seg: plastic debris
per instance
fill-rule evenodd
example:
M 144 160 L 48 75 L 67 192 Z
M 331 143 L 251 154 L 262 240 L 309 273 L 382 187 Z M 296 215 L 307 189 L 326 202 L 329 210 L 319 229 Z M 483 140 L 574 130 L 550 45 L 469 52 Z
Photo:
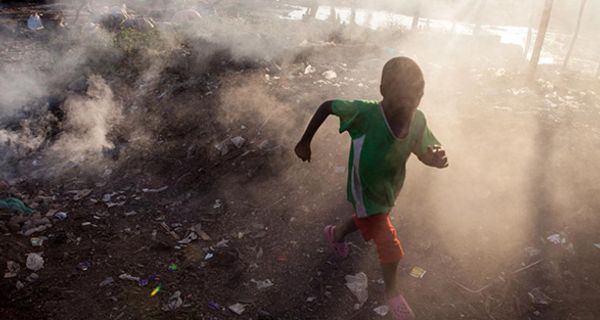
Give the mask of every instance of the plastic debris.
M 381 305 L 381 306 L 374 308 L 373 311 L 380 316 L 384 317 L 385 316 L 388 314 L 389 310 L 388 306 L 386 305 Z
M 328 71 L 323 72 L 322 75 L 325 79 L 330 80 L 337 78 L 337 76 L 336 72 L 332 70 L 328 70 Z
M 55 218 L 61 221 L 66 220 L 68 216 L 69 215 L 65 212 L 59 211 L 61 212 L 56 212 L 54 215 Z
M 241 148 L 244 144 L 246 141 L 246 139 L 240 136 L 237 136 L 230 139 L 230 140 L 234 145 L 237 148 Z
M 216 199 L 214 204 L 213 205 L 213 209 L 217 209 L 222 207 L 223 204 L 221 200 L 220 199 Z
M 191 232 L 183 239 L 178 241 L 179 244 L 188 244 L 198 239 L 198 236 L 196 232 Z
M 363 305 L 368 299 L 368 277 L 364 272 L 360 272 L 355 275 L 345 275 L 346 284 L 347 288 L 352 292 L 357 299 L 359 303 L 359 307 Z
M 168 186 L 164 186 L 159 188 L 154 189 L 148 188 L 144 188 L 143 187 L 142 192 L 147 193 L 157 193 L 162 192 L 168 189 Z
M 251 279 L 250 281 L 256 284 L 257 289 L 261 290 L 264 289 L 268 288 L 274 285 L 274 283 L 269 279 L 261 280 L 257 280 Z
M 134 282 L 139 282 L 140 278 L 138 277 L 133 276 L 129 274 L 124 273 L 124 274 L 119 275 L 119 279 L 125 280 L 136 281 Z
M 236 303 L 234 304 L 229 306 L 228 309 L 238 315 L 242 315 L 245 311 L 245 309 L 246 305 L 240 303 Z
M 176 264 L 175 263 L 171 263 L 170 265 L 169 263 L 168 270 L 172 272 L 178 271 L 177 270 L 178 268 Z
M 142 287 L 144 287 L 149 284 L 149 280 L 147 279 L 141 279 L 138 281 L 138 285 Z
M 214 254 L 210 252 L 206 254 L 204 258 L 205 261 L 212 259 L 214 256 Z
M 33 210 L 25 205 L 22 201 L 16 198 L 6 198 L 0 200 L 0 209 L 11 209 L 16 211 L 21 214 L 25 214 L 30 215 L 33 211 Z
M 78 264 L 78 269 L 80 269 L 82 271 L 88 271 L 91 266 L 91 262 L 89 261 L 83 261 Z
M 535 288 L 528 292 L 531 302 L 535 305 L 549 305 L 551 300 L 551 298 L 546 295 L 540 288 Z
M 105 278 L 101 283 L 100 281 L 99 287 L 103 287 L 111 284 L 114 283 L 114 279 L 112 277 L 109 277 Z
M 137 213 L 136 211 L 128 211 L 130 212 L 126 212 L 123 214 L 126 218 L 127 217 L 133 216 L 138 214 Z
M 557 233 L 555 234 L 553 234 L 547 237 L 547 240 L 554 244 L 566 244 L 566 238 Z
M 316 68 L 309 64 L 310 65 L 307 65 L 304 71 L 304 74 L 311 74 L 316 72 Z
M 217 303 L 213 301 L 209 301 L 208 303 L 208 307 L 212 310 L 220 310 L 221 308 L 221 306 Z
M 26 263 L 26 267 L 31 270 L 33 271 L 37 271 L 42 269 L 44 264 L 44 260 L 42 256 L 36 253 L 29 253 L 27 257 Z
M 164 305 L 162 309 L 165 311 L 172 311 L 180 307 L 183 303 L 183 301 L 181 297 L 181 293 L 180 291 L 176 291 L 170 296 L 168 301 L 166 305 Z
M 153 289 L 150 295 L 150 297 L 154 297 L 161 289 L 161 285 L 159 285 Z
M 92 193 L 92 190 L 90 189 L 81 189 L 83 190 L 78 190 L 70 191 L 70 193 L 74 193 L 73 199 L 74 201 L 78 201 L 86 197 Z
M 36 13 L 32 15 L 31 14 L 27 21 L 27 25 L 29 29 L 35 31 L 44 29 L 44 27 L 41 19 L 38 13 Z
M 423 278 L 427 271 L 425 269 L 416 266 L 412 268 L 409 274 L 413 277 L 419 279 Z
M 45 240 L 48 240 L 48 238 L 44 236 L 42 237 L 32 237 L 30 240 L 32 246 L 34 247 L 38 247 L 42 246 Z
M 17 262 L 13 261 L 7 261 L 7 272 L 5 272 L 4 277 L 5 278 L 12 278 L 17 276 L 17 275 L 20 270 L 20 266 Z

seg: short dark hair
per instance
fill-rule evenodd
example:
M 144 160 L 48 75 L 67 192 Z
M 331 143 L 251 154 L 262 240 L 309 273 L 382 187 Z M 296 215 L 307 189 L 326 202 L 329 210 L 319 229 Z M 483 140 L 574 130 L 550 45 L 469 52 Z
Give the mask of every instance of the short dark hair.
M 382 73 L 381 87 L 382 95 L 386 95 L 393 86 L 395 90 L 401 90 L 401 95 L 408 97 L 412 97 L 423 92 L 425 83 L 422 71 L 415 61 L 407 57 L 395 57 L 391 59 L 384 65 Z

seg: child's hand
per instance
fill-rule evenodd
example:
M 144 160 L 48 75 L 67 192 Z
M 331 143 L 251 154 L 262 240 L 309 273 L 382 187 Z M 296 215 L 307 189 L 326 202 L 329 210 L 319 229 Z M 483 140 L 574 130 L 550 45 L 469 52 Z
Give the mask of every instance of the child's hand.
M 301 140 L 296 146 L 295 148 L 295 152 L 298 157 L 304 161 L 306 161 L 310 162 L 311 154 L 310 143 Z
M 428 145 L 425 157 L 427 160 L 427 164 L 431 166 L 439 168 L 443 168 L 448 167 L 448 160 L 446 156 L 445 151 L 441 146 L 437 145 Z

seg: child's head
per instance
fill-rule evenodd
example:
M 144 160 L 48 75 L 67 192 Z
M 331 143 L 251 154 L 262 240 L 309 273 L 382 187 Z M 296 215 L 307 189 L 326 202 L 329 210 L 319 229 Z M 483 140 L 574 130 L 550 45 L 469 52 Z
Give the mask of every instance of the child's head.
M 380 91 L 388 105 L 393 108 L 400 108 L 412 111 L 417 108 L 424 93 L 424 79 L 423 74 L 419 66 L 412 59 L 405 57 L 395 57 L 390 60 L 384 65 L 382 73 L 382 79 L 380 87 Z

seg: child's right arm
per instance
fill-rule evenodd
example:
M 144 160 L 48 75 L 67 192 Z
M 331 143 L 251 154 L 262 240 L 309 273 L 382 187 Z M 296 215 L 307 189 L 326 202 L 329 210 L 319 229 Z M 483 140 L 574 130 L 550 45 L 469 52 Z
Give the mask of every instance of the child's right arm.
M 314 135 L 319 128 L 325 120 L 332 112 L 332 101 L 326 101 L 321 104 L 313 116 L 308 125 L 302 137 L 298 143 L 295 148 L 295 152 L 298 157 L 304 161 L 309 161 L 310 163 L 311 153 L 310 144 Z

